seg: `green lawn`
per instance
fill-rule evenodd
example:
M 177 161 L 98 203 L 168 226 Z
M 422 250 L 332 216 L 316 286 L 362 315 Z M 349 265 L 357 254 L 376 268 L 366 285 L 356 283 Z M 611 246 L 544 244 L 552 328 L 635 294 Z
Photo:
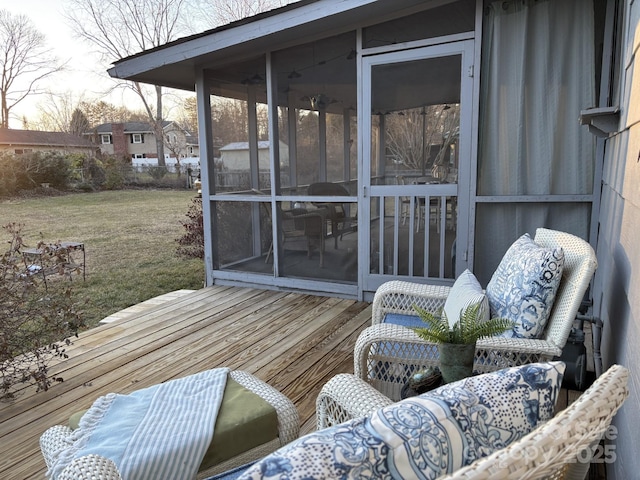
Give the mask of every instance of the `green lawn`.
M 34 247 L 40 239 L 47 242 L 76 241 L 85 243 L 87 281 L 82 283 L 82 276 L 73 276 L 74 292 L 82 306 L 87 324 L 91 326 L 112 313 L 164 293 L 180 289 L 197 289 L 203 287 L 204 269 L 202 260 L 178 258 L 176 252 L 177 240 L 185 230 L 180 222 L 187 220 L 186 213 L 194 194 L 194 190 L 122 190 L 27 199 L 0 200 L 0 226 L 13 222 L 24 224 L 22 232 L 25 243 Z M 8 235 L 2 230 L 2 238 L 9 239 Z

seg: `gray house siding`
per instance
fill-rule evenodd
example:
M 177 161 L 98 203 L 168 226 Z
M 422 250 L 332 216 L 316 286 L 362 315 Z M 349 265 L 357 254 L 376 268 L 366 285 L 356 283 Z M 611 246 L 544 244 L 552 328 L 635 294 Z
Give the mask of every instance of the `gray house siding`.
M 621 60 L 618 68 L 620 97 L 612 100 L 613 105 L 621 105 L 620 131 L 604 142 L 606 149 L 603 174 L 599 237 L 597 252 L 599 264 L 594 283 L 594 301 L 600 304 L 599 314 L 604 323 L 602 349 L 604 367 L 617 363 L 630 367 L 630 396 L 614 420 L 612 433 L 614 437 L 616 461 L 607 466 L 608 479 L 636 479 L 640 470 L 640 458 L 638 454 L 638 412 L 640 408 L 640 306 L 640 246 L 638 239 L 640 228 L 640 173 L 640 57 L 640 5 L 630 0 L 626 0 L 624 8 L 627 13 L 622 42 Z

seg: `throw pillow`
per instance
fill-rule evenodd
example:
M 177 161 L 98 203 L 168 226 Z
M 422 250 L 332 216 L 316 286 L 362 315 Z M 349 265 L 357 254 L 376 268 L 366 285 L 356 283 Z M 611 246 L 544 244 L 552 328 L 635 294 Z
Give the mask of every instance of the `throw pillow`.
M 480 316 L 481 320 L 488 320 L 490 311 L 488 301 L 482 288 L 474 274 L 467 269 L 458 277 L 450 290 L 444 305 L 443 310 L 451 326 L 458 320 L 462 311 L 469 306 L 479 303 L 481 303 L 481 307 Z M 383 323 L 390 323 L 405 326 L 408 328 L 420 327 L 424 327 L 424 323 L 422 322 L 417 314 L 412 315 L 391 313 L 384 316 Z
M 431 392 L 404 400 L 379 410 L 369 417 L 360 418 L 304 436 L 262 459 L 244 473 L 241 479 L 296 479 L 341 478 L 345 479 L 376 478 L 384 479 L 407 478 L 434 479 L 463 467 L 518 440 L 553 416 L 565 366 L 563 362 L 550 362 L 524 365 L 473 377 L 449 384 Z
M 486 291 L 492 317 L 506 318 L 514 322 L 513 328 L 502 335 L 506 337 L 519 338 L 540 338 L 549 317 L 561 279 L 564 263 L 564 253 L 562 248 L 550 249 L 537 245 L 527 233 L 512 244 L 505 254 L 487 286 Z
M 473 305 L 480 304 L 479 320 L 484 321 L 488 320 L 490 311 L 487 298 L 481 286 L 473 273 L 467 269 L 457 278 L 447 297 L 443 310 L 451 327 L 458 321 L 462 312 L 468 307 Z

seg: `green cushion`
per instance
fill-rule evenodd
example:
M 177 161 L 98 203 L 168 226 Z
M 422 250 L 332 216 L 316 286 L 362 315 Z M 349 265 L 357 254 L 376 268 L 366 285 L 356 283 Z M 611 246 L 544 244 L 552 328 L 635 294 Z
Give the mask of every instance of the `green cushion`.
M 278 434 L 278 422 L 276 410 L 266 401 L 228 377 L 222 402 L 215 427 L 213 439 L 200 466 L 200 470 L 205 470 L 219 464 L 240 454 L 277 438 Z M 73 414 L 68 421 L 71 429 L 77 429 L 80 419 L 86 410 Z
M 229 377 L 226 386 L 220 411 L 216 422 L 213 439 L 201 465 L 202 470 L 209 468 L 251 449 L 278 438 L 278 421 L 276 409 L 259 396 L 245 388 Z
M 83 410 L 73 414 L 69 419 L 69 426 L 72 430 L 76 430 L 79 426 L 79 422 L 81 418 L 86 412 L 88 410 Z

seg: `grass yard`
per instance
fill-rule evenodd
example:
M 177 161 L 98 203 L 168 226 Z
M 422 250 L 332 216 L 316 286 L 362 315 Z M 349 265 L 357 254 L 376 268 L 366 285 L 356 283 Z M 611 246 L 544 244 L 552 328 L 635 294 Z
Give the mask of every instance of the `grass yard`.
M 22 232 L 25 243 L 33 247 L 41 240 L 48 242 L 65 241 L 84 242 L 86 252 L 86 283 L 79 274 L 73 276 L 73 290 L 81 305 L 88 326 L 94 326 L 103 318 L 117 311 L 161 294 L 180 289 L 198 289 L 203 286 L 204 269 L 202 260 L 178 258 L 176 254 L 177 239 L 185 232 L 181 222 L 187 220 L 186 213 L 194 194 L 194 190 L 122 190 L 27 199 L 17 198 L 0 201 L 0 227 L 12 222 L 24 224 Z M 3 229 L 0 233 L 7 241 L 9 237 Z

